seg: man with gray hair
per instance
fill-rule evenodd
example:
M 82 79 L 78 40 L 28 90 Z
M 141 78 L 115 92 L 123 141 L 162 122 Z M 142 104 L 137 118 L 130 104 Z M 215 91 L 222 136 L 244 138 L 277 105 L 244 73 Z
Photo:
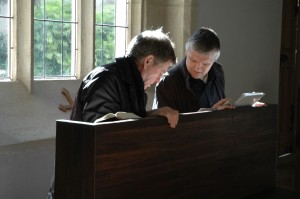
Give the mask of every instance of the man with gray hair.
M 163 107 L 156 110 L 146 111 L 146 96 L 145 89 L 149 87 L 154 83 L 158 83 L 161 77 L 176 60 L 173 43 L 167 34 L 163 33 L 161 28 L 156 30 L 147 30 L 134 37 L 129 44 L 127 55 L 125 57 L 117 58 L 115 62 L 100 66 L 91 71 L 83 80 L 76 97 L 74 105 L 72 110 L 71 119 L 78 121 L 92 122 L 108 113 L 125 112 L 131 112 L 140 117 L 153 116 L 162 116 L 167 118 L 170 127 L 174 128 L 177 124 L 179 116 L 177 111 L 167 107 Z
M 101 66 L 97 67 L 88 74 L 83 80 L 78 91 L 73 107 L 70 119 L 78 121 L 93 122 L 97 119 L 109 113 L 124 112 L 129 112 L 142 117 L 158 116 L 165 117 L 171 128 L 175 128 L 178 122 L 179 116 L 178 111 L 165 106 L 155 110 L 146 111 L 146 106 L 147 100 L 145 89 L 149 87 L 154 83 L 158 83 L 161 77 L 176 60 L 173 43 L 167 34 L 163 33 L 161 28 L 156 30 L 147 30 L 139 34 L 132 39 L 129 45 L 127 55 L 123 57 L 117 58 L 114 62 Z M 48 199 L 54 199 L 55 195 L 55 178 L 53 176 L 48 195 Z
M 154 99 L 153 108 L 157 108 L 167 106 L 179 111 L 180 113 L 191 112 L 195 112 L 203 108 L 223 109 L 226 108 L 235 108 L 232 106 L 224 106 L 228 100 L 225 96 L 225 85 L 224 72 L 221 65 L 217 63 L 220 53 L 220 42 L 218 36 L 212 29 L 203 27 L 193 33 L 186 43 L 186 57 L 179 63 L 170 69 L 157 85 Z

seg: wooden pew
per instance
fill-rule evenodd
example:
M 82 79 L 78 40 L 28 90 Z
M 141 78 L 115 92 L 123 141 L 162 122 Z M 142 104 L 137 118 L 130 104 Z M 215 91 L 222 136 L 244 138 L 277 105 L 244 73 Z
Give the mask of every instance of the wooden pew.
M 277 105 L 271 105 L 259 108 L 242 107 L 231 110 L 217 111 L 206 113 L 193 113 L 180 115 L 180 122 L 175 129 L 170 128 L 165 118 L 160 117 L 121 121 L 98 124 L 61 120 L 57 120 L 55 182 L 55 199 L 82 198 L 154 198 L 241 198 L 274 188 L 276 180 L 276 146 L 277 124 Z

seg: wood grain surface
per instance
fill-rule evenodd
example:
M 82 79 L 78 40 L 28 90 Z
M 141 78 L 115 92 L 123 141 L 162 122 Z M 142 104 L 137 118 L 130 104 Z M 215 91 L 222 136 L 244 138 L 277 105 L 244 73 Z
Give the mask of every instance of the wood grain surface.
M 126 121 L 110 122 L 99 124 L 83 123 L 65 120 L 57 120 L 56 155 L 56 180 L 55 195 L 57 199 L 76 198 L 200 198 L 240 198 L 273 188 L 276 181 L 276 158 L 277 108 L 276 104 L 258 108 L 242 107 L 233 110 L 216 111 L 207 113 L 201 113 L 181 114 L 178 126 L 174 129 L 170 128 L 165 118 L 160 117 L 140 119 L 133 121 Z

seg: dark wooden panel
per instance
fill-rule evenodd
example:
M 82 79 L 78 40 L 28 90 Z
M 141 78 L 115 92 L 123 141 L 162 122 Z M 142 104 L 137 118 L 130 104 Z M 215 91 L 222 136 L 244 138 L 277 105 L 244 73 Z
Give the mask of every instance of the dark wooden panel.
M 296 166 L 295 170 L 296 174 L 295 175 L 295 190 L 297 190 L 300 194 L 300 148 L 299 144 L 296 148 L 296 157 L 295 168 Z
M 170 128 L 166 122 L 165 118 L 148 118 L 135 121 L 117 122 L 98 124 L 86 124 L 87 129 L 94 128 L 95 135 L 94 150 L 88 144 L 89 150 L 95 152 L 94 161 L 94 174 L 86 173 L 95 177 L 95 181 L 88 187 L 94 187 L 94 198 L 229 198 L 239 198 L 271 188 L 275 186 L 276 170 L 276 143 L 277 121 L 277 109 L 274 104 L 267 107 L 257 108 L 245 107 L 234 110 L 218 111 L 210 113 L 195 113 L 180 116 L 180 122 L 175 129 Z M 58 131 L 56 140 L 61 139 L 56 145 L 62 145 L 70 140 L 77 139 L 84 140 L 83 135 L 94 130 L 85 130 L 82 125 L 68 121 L 58 121 L 58 128 L 67 127 Z M 66 152 L 62 152 L 60 161 L 64 161 L 56 169 L 68 167 L 63 165 L 67 161 L 74 161 L 68 165 L 81 163 L 85 156 L 81 155 L 76 159 L 74 154 L 64 160 L 63 156 L 68 156 Z M 85 192 L 78 190 L 84 188 L 77 185 L 73 188 L 71 184 L 64 184 L 62 188 L 81 194 Z M 73 148 L 76 143 L 80 154 L 85 150 L 79 148 L 84 146 L 83 141 L 78 143 L 72 142 L 68 144 L 63 149 Z M 93 196 L 76 195 L 76 197 L 60 197 L 63 198 L 93 198 Z M 78 180 L 82 183 L 89 181 L 76 176 L 73 180 Z M 92 142 L 92 136 L 89 136 L 88 143 Z M 71 171 L 78 175 L 75 168 Z M 56 153 L 61 153 L 59 146 Z M 63 177 L 72 178 L 71 174 Z M 78 169 L 84 168 L 82 164 Z M 86 151 L 88 155 L 92 153 Z M 84 166 L 88 168 L 93 166 Z M 90 178 L 85 176 L 81 177 Z
M 67 199 L 88 198 L 94 198 L 94 162 L 95 152 L 94 137 L 95 139 L 94 127 L 83 123 L 61 122 L 57 122 L 56 141 L 56 151 L 55 174 L 55 198 Z
M 296 48 L 297 20 L 298 0 L 283 0 L 282 15 L 281 53 L 280 61 L 279 86 L 279 112 L 279 130 L 278 134 L 280 138 L 278 144 L 278 155 L 282 155 L 288 153 L 294 152 L 293 149 L 294 148 L 293 143 L 294 139 L 293 134 L 293 128 L 294 124 L 293 117 L 295 105 L 296 77 Z

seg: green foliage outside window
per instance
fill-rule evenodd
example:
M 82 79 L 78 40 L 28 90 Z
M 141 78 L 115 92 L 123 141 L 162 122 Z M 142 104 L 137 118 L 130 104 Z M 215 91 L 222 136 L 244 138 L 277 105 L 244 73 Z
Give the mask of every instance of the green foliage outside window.
M 8 27 L 9 19 L 5 18 L 0 18 L 0 78 L 6 78 L 8 75 Z M 3 16 L 8 16 L 8 5 L 9 5 L 7 0 L 0 0 L 0 15 Z
M 95 66 L 98 66 L 109 63 L 114 61 L 115 55 L 115 29 L 114 25 L 115 19 L 115 7 L 114 3 L 109 3 L 111 4 L 106 4 L 104 5 L 103 14 L 102 12 L 102 8 L 100 11 L 96 12 L 96 19 L 95 40 Z
M 34 74 L 36 77 L 51 76 L 66 76 L 71 75 L 71 61 L 72 46 L 71 42 L 72 28 L 73 24 L 69 23 L 55 22 L 44 22 L 39 20 L 35 20 L 34 27 Z M 95 43 L 95 66 L 102 65 L 113 61 L 115 57 L 115 29 L 114 25 L 115 17 L 115 5 L 113 1 L 108 1 L 103 7 L 103 11 L 96 12 Z M 66 1 L 56 0 L 47 0 L 45 20 L 71 21 L 72 17 L 72 4 L 71 0 Z M 36 19 L 44 19 L 44 5 L 42 0 L 35 0 L 34 15 Z M 64 2 L 64 10 L 62 16 L 62 2 Z
M 71 74 L 71 52 L 72 44 L 71 46 L 72 23 L 63 23 L 66 22 L 70 22 L 72 15 L 72 4 L 71 0 L 67 1 L 55 0 L 48 0 L 46 5 L 44 18 L 44 6 L 43 1 L 39 0 L 35 1 L 34 14 L 35 18 L 41 20 L 35 20 L 34 27 L 34 74 L 36 77 L 51 76 L 67 76 Z M 47 20 L 58 20 L 56 21 L 39 21 L 44 19 Z M 64 8 L 62 13 L 62 2 L 64 2 L 63 8 Z
M 7 57 L 8 59 L 7 42 L 7 34 L 0 32 L 0 78 L 4 78 L 7 77 L 7 71 L 8 61 Z
M 71 76 L 72 55 L 71 54 L 75 44 L 71 44 L 72 28 L 74 28 L 74 23 L 70 23 L 72 19 L 72 0 L 46 0 L 46 8 L 43 0 L 34 0 L 34 18 L 36 19 L 34 22 L 34 76 L 38 77 Z M 114 61 L 115 55 L 115 19 L 115 1 L 106 1 L 106 2 L 102 9 L 96 13 L 95 42 L 95 66 L 102 65 Z M 8 36 L 6 31 L 3 28 L 0 32 L 0 78 L 7 77 L 8 57 L 8 45 L 7 40 Z M 0 0 L 1 5 L 6 3 L 6 0 Z M 7 22 L 1 21 L 1 26 L 6 25 Z M 45 20 L 54 20 L 52 21 L 43 21 Z M 63 12 L 62 9 L 62 2 L 63 6 Z

